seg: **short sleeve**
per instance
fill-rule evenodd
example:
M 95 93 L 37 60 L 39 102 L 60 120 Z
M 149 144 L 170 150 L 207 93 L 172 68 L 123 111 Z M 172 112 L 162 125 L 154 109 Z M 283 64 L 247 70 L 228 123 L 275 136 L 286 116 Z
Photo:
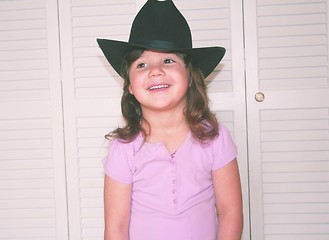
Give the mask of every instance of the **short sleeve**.
M 237 148 L 234 142 L 233 141 L 231 136 L 228 130 L 225 126 L 221 125 L 220 124 L 219 131 L 219 136 L 214 140 L 213 149 L 213 159 L 214 159 L 213 163 L 212 170 L 218 169 L 224 166 L 230 162 L 237 157 Z
M 132 183 L 132 175 L 131 164 L 132 158 L 130 155 L 131 151 L 129 151 L 130 146 L 131 147 L 129 143 L 125 143 L 118 141 L 120 140 L 113 139 L 111 142 L 109 149 L 108 154 L 102 161 L 105 173 L 105 174 L 118 181 L 121 182 L 129 184 Z

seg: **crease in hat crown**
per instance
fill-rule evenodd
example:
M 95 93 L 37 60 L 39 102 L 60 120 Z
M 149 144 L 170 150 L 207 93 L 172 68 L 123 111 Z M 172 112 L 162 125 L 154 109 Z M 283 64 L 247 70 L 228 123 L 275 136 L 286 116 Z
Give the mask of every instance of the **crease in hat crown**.
M 206 77 L 211 73 L 221 60 L 225 53 L 225 48 L 221 47 L 214 47 L 192 48 L 192 38 L 190 28 L 185 18 L 177 8 L 172 0 L 161 1 L 155 0 L 148 0 L 136 15 L 131 27 L 128 42 L 106 39 L 96 39 L 106 58 L 116 72 L 121 76 L 121 64 L 126 54 L 133 49 L 143 49 L 160 50 L 174 52 L 179 52 L 189 54 L 196 63 L 205 77 Z

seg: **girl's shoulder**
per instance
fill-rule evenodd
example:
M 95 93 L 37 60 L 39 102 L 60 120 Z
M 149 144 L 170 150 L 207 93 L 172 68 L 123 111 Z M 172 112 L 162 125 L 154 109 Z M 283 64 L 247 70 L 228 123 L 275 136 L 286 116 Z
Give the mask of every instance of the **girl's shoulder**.
M 212 170 L 220 168 L 224 166 L 235 158 L 236 158 L 238 153 L 237 151 L 237 147 L 233 140 L 230 132 L 226 126 L 222 124 L 219 124 L 218 133 L 217 137 L 214 138 L 208 150 L 211 152 L 211 156 L 213 157 L 213 163 Z
M 233 144 L 233 141 L 231 133 L 227 127 L 223 124 L 219 123 L 218 126 L 218 134 L 216 138 L 213 140 L 216 142 L 220 142 L 221 144 L 229 142 L 232 142 Z
M 135 152 L 139 149 L 140 149 L 143 144 L 143 139 L 140 133 L 131 141 L 127 141 L 123 139 L 117 138 L 112 138 L 110 141 L 109 147 L 110 151 L 123 151 L 127 153 L 134 152 Z
M 218 125 L 218 130 L 217 135 L 213 138 L 205 141 L 200 144 L 202 144 L 204 148 L 209 148 L 214 150 L 225 147 L 231 147 L 229 148 L 235 147 L 235 146 L 231 133 L 227 127 L 224 124 L 220 123 Z
M 218 136 L 221 137 L 226 137 L 231 135 L 230 131 L 229 130 L 224 124 L 220 123 L 218 125 Z

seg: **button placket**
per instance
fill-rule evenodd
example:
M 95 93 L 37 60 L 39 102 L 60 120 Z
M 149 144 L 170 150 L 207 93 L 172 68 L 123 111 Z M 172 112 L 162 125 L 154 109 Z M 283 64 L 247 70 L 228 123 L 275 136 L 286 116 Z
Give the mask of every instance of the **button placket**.
M 172 154 L 169 162 L 171 169 L 171 183 L 172 203 L 173 207 L 177 207 L 178 200 L 177 191 L 177 167 L 175 159 L 175 154 Z

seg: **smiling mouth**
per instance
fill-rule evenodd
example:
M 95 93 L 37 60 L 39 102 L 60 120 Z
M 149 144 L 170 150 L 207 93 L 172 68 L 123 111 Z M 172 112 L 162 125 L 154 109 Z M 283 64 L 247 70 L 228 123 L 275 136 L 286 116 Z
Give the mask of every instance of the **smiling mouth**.
M 161 85 L 159 85 L 153 86 L 149 88 L 147 89 L 149 90 L 157 90 L 169 88 L 169 85 L 165 84 Z

